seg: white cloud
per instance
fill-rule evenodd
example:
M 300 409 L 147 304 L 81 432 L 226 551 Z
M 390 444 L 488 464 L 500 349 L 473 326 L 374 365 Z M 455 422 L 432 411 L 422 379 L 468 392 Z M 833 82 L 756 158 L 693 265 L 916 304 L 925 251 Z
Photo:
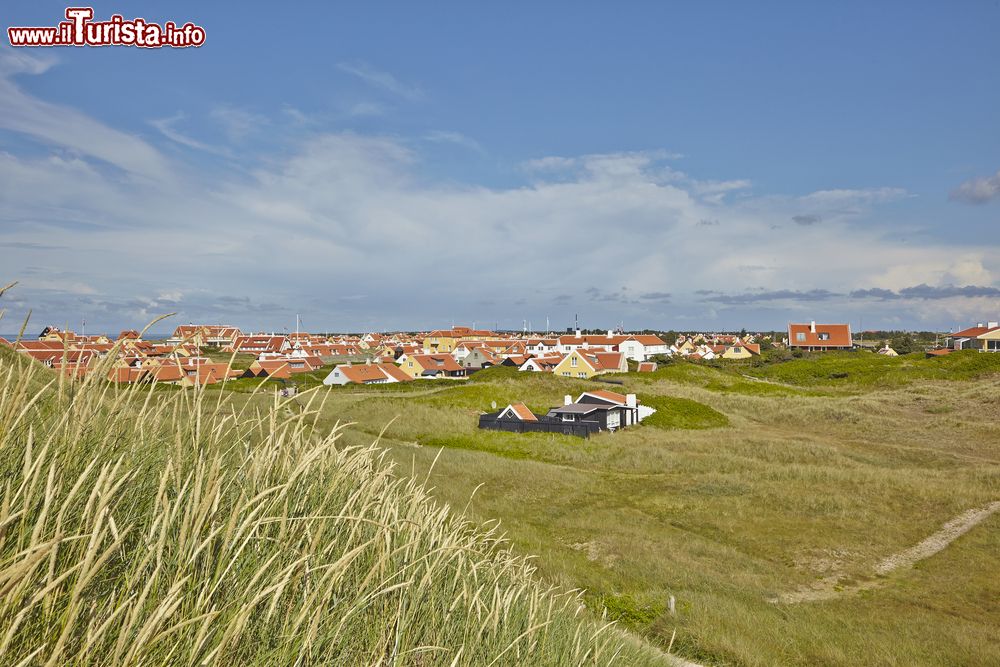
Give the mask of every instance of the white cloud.
M 0 128 L 25 134 L 50 145 L 63 147 L 114 165 L 133 175 L 155 179 L 168 178 L 170 171 L 167 162 L 153 147 L 137 137 L 102 124 L 75 110 L 46 102 L 23 92 L 11 77 L 20 74 L 42 74 L 53 62 L 25 56 L 4 48 L 0 52 Z
M 963 183 L 950 193 L 950 199 L 975 204 L 983 204 L 989 201 L 1000 197 L 1000 170 L 991 176 L 975 178 Z
M 17 303 L 34 307 L 42 320 L 106 322 L 109 328 L 143 325 L 142 318 L 178 309 L 180 320 L 225 319 L 245 327 L 276 328 L 297 310 L 318 328 L 411 327 L 439 325 L 451 320 L 564 320 L 579 312 L 594 327 L 624 319 L 632 326 L 687 323 L 754 324 L 742 318 L 761 317 L 761 301 L 743 310 L 731 298 L 709 302 L 695 291 L 784 296 L 774 318 L 821 309 L 836 316 L 864 309 L 866 322 L 892 318 L 931 319 L 942 313 L 968 315 L 991 304 L 988 290 L 945 290 L 946 286 L 996 286 L 1000 273 L 998 248 L 975 243 L 947 245 L 892 242 L 873 213 L 908 194 L 895 188 L 818 191 L 801 197 L 754 195 L 745 179 L 697 179 L 661 163 L 672 156 L 658 151 L 542 157 L 523 165 L 532 182 L 492 188 L 441 181 L 427 175 L 417 143 L 401 138 L 343 133 L 313 134 L 283 145 L 284 156 L 247 157 L 244 170 L 211 171 L 173 164 L 146 144 L 139 160 L 81 144 L 76 132 L 55 134 L 25 120 L 11 129 L 47 139 L 58 151 L 40 158 L 0 152 L 0 264 L 11 279 L 22 279 Z M 138 141 L 72 109 L 54 108 L 19 92 L 21 109 L 53 111 L 63 122 L 118 141 Z M 838 295 L 871 288 L 891 290 L 914 298 L 851 300 Z M 106 161 L 140 175 L 165 174 L 165 178 L 123 180 L 108 172 Z M 70 283 L 86 285 L 86 292 L 70 298 L 55 288 Z M 906 289 L 924 285 L 943 298 L 920 299 Z M 161 131 L 176 131 L 180 117 L 157 120 Z M 43 65 L 7 62 L 7 67 L 33 72 Z M 792 216 L 814 216 L 820 224 L 795 225 Z M 246 133 L 271 121 L 258 119 L 243 127 Z M 671 293 L 670 299 L 641 299 L 651 293 Z
M 156 129 L 167 138 L 181 145 L 198 150 L 218 154 L 226 154 L 222 148 L 210 145 L 190 137 L 177 130 L 175 126 L 186 118 L 185 114 L 178 112 L 172 116 L 163 118 L 150 120 L 148 123 Z
M 423 99 L 425 93 L 418 87 L 402 82 L 390 73 L 380 70 L 364 62 L 349 63 L 343 62 L 337 64 L 337 68 L 360 79 L 369 85 L 387 92 L 412 102 Z
M 477 141 L 458 132 L 435 130 L 424 135 L 424 140 L 435 143 L 448 143 L 463 147 L 483 155 L 484 151 L 482 147 Z
M 215 107 L 210 113 L 211 118 L 215 120 L 221 127 L 223 132 L 231 142 L 236 143 L 242 142 L 249 136 L 257 132 L 270 123 L 268 119 L 262 116 L 243 109 L 223 105 Z

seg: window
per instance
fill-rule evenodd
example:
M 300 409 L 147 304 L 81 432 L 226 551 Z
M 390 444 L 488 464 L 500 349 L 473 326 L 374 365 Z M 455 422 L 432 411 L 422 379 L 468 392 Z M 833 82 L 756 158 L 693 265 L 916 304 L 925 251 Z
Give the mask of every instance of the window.
M 571 376 L 571 372 L 565 371 L 561 373 L 564 376 L 569 377 Z
M 562 421 L 566 422 L 570 422 L 574 421 L 574 415 L 570 414 L 564 414 L 562 417 Z
M 798 332 L 796 335 L 796 341 L 799 342 L 804 342 L 805 340 L 805 333 L 803 332 Z
M 583 372 L 579 372 L 578 375 L 578 377 L 583 378 L 587 377 L 585 376 L 587 375 Z
M 826 332 L 820 332 L 818 335 L 819 340 L 823 340 L 825 341 L 830 339 L 830 334 Z
M 577 357 L 572 357 L 571 360 L 571 365 L 572 367 L 576 367 L 578 365 L 578 361 Z

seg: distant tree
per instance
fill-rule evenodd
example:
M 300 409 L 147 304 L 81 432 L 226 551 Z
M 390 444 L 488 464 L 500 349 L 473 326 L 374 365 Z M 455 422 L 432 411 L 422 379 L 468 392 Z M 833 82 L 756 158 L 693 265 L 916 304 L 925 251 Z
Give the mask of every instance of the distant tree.
M 901 355 L 908 354 L 917 350 L 917 344 L 911 335 L 907 333 L 894 336 L 890 342 L 890 347 Z

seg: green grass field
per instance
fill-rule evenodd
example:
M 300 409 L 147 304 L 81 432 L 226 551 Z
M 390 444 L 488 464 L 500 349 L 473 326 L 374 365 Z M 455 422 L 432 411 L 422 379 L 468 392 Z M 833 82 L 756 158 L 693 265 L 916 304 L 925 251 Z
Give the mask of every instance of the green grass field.
M 664 364 L 655 374 L 618 374 L 621 386 L 497 368 L 468 380 L 327 388 L 318 386 L 328 369 L 296 378 L 310 393 L 275 403 L 273 381 L 239 380 L 198 392 L 166 388 L 123 399 L 121 388 L 57 383 L 35 403 L 31 397 L 54 376 L 21 358 L 1 353 L 0 425 L 10 423 L 1 459 L 8 484 L 0 510 L 0 570 L 16 586 L 0 607 L 0 630 L 11 635 L 0 656 L 45 655 L 83 665 L 124 651 L 131 641 L 147 663 L 228 656 L 243 665 L 293 661 L 322 647 L 346 658 L 366 660 L 393 654 L 408 664 L 488 664 L 512 645 L 516 664 L 608 664 L 617 655 L 618 664 L 670 664 L 657 649 L 706 665 L 1000 665 L 1000 513 L 992 514 L 937 552 L 880 575 L 878 564 L 921 543 L 959 515 L 1000 499 L 1000 356 L 966 353 L 933 359 L 842 353 L 764 364 Z M 515 434 L 477 430 L 478 414 L 519 400 L 539 411 L 562 403 L 563 396 L 597 388 L 634 393 L 659 411 L 638 427 L 584 439 L 552 434 Z M 426 596 L 403 595 L 391 573 L 444 539 L 482 554 L 468 572 L 420 555 Z M 301 557 L 331 568 L 344 549 L 373 547 L 373 534 L 390 546 L 367 552 L 359 573 L 310 599 L 310 566 L 297 570 Z M 254 499 L 271 518 L 228 582 L 217 556 L 239 547 L 232 527 L 259 520 Z M 351 488 L 368 489 L 363 512 L 382 527 L 374 532 L 350 529 Z M 354 601 L 351 634 L 322 620 L 341 594 Z M 547 586 L 578 591 L 589 612 L 573 621 L 565 597 L 548 597 Z M 616 621 L 646 645 L 618 633 L 590 641 L 602 618 Z M 480 571 L 503 584 L 487 601 L 473 585 Z M 414 516 L 430 532 L 396 533 L 399 516 Z M 156 530 L 170 539 L 134 538 L 119 558 L 115 535 L 153 535 Z M 446 601 L 458 591 L 475 610 L 458 614 Z M 445 518 L 425 494 L 480 528 Z M 76 475 L 92 500 L 74 506 Z M 100 584 L 82 589 L 75 562 Z M 305 618 L 317 618 L 315 634 L 298 635 Z M 539 604 L 558 601 L 538 629 Z M 102 466 L 102 479 L 89 480 L 88 460 Z M 371 629 L 379 617 L 394 623 L 392 632 Z M 168 623 L 154 617 L 166 608 L 181 609 Z M 365 596 L 386 597 L 375 610 L 366 609 Z M 513 554 L 496 545 L 496 534 L 507 535 Z M 154 598 L 137 598 L 151 576 Z M 50 553 L 62 530 L 68 545 Z M 486 634 L 470 630 L 490 618 Z M 365 577 L 377 566 L 380 585 Z M 264 598 L 251 594 L 268 581 Z
M 559 585 L 581 589 L 592 612 L 605 613 L 662 648 L 676 631 L 672 650 L 700 663 L 717 665 L 1000 664 L 1000 514 L 991 517 L 936 555 L 885 577 L 875 577 L 873 567 L 885 557 L 913 546 L 962 512 L 1000 498 L 1000 355 L 959 354 L 933 359 L 842 353 L 761 366 L 736 364 L 715 368 L 681 362 L 666 364 L 657 373 L 619 375 L 624 387 L 497 369 L 476 374 L 471 381 L 324 389 L 323 427 L 350 421 L 344 440 L 363 446 L 380 436 L 401 474 L 429 480 L 435 496 L 485 522 L 498 520 L 519 553 L 533 556 L 543 578 Z M 519 400 L 538 410 L 562 403 L 562 395 L 600 387 L 633 392 L 660 411 L 638 428 L 584 440 L 562 435 L 483 432 L 476 428 L 478 413 Z M 835 593 L 830 599 L 793 604 L 773 601 L 787 593 L 825 586 Z M 676 598 L 676 616 L 667 611 L 669 596 Z

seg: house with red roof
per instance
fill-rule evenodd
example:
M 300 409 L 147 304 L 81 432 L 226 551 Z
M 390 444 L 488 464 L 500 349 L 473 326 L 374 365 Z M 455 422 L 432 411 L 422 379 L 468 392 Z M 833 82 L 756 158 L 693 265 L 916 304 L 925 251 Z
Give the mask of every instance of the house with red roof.
M 814 320 L 809 323 L 788 323 L 788 343 L 790 348 L 811 351 L 844 350 L 853 349 L 853 341 L 850 324 L 817 324 Z
M 624 353 L 627 359 L 643 362 L 653 356 L 660 355 L 671 355 L 670 348 L 665 341 L 654 335 L 640 334 L 629 336 L 618 345 L 618 349 Z
M 394 364 L 385 362 L 377 363 L 369 362 L 362 364 L 341 364 L 335 367 L 324 380 L 323 384 L 336 386 L 348 384 L 383 384 L 414 381 L 413 379 Z
M 288 337 L 281 335 L 242 335 L 237 337 L 230 345 L 226 346 L 226 351 L 248 354 L 260 355 L 265 353 L 270 354 L 276 354 L 281 353 L 289 349 L 290 345 Z
M 499 413 L 497 420 L 513 420 L 523 422 L 538 422 L 538 417 L 523 403 L 519 402 L 510 404 Z
M 555 355 L 529 358 L 518 368 L 519 371 L 536 372 L 552 372 L 564 358 L 562 355 L 556 354 Z
M 555 374 L 567 377 L 582 378 L 588 378 L 607 373 L 618 372 L 624 373 L 628 371 L 627 361 L 623 352 L 607 352 L 600 349 L 586 348 L 579 348 L 566 355 L 553 370 Z
M 415 379 L 423 378 L 427 379 L 448 378 L 454 379 L 467 377 L 467 370 L 463 367 L 449 354 L 413 354 L 406 356 L 401 367 L 406 374 Z
M 948 346 L 954 350 L 973 349 L 983 352 L 1000 352 L 1000 322 L 994 321 L 988 321 L 950 334 Z

